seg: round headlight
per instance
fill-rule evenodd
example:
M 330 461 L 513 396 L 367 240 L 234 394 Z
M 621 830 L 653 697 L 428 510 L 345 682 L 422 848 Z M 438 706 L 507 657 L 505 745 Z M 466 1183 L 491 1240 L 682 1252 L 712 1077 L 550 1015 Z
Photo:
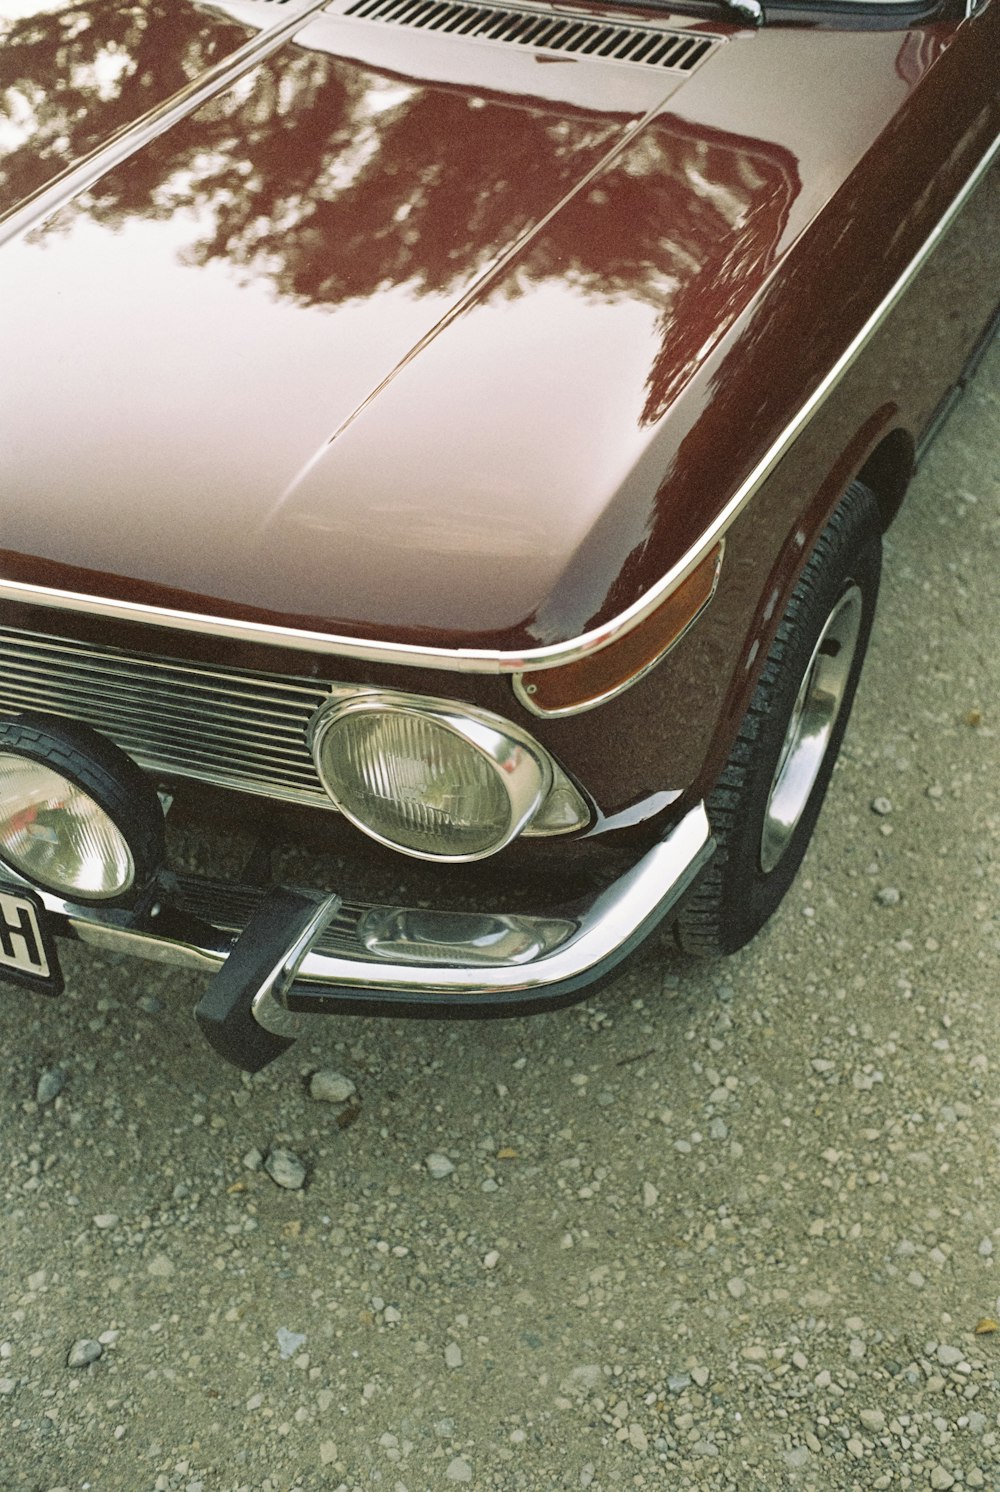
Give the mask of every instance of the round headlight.
M 310 741 L 318 774 L 334 802 L 351 821 L 380 842 L 420 858 L 457 861 L 480 859 L 499 850 L 527 824 L 548 792 L 552 770 L 540 750 L 510 723 L 464 706 L 414 696 L 375 694 L 326 705 L 314 719 Z
M 163 858 L 163 815 L 154 789 L 138 768 L 118 747 L 84 725 L 39 717 L 24 717 L 0 722 L 0 859 L 31 883 L 78 902 L 124 900 L 147 884 Z

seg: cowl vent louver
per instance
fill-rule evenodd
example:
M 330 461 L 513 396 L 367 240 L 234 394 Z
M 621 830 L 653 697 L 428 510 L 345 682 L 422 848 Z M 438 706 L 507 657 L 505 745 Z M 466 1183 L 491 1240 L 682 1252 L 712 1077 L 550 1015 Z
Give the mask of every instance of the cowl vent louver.
M 617 24 L 581 15 L 467 3 L 449 3 L 445 0 L 356 0 L 342 13 L 354 18 L 558 53 L 689 73 L 716 44 L 714 39 L 628 23 Z

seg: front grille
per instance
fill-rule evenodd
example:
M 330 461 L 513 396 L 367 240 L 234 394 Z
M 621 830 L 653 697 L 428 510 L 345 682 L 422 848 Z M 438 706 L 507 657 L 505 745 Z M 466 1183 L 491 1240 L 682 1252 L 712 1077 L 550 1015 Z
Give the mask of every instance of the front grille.
M 307 726 L 314 712 L 331 695 L 331 685 L 196 663 L 185 663 L 0 628 L 0 717 L 35 711 L 87 723 L 115 741 L 143 768 L 169 778 L 187 778 L 297 803 L 334 808 L 318 780 L 306 740 Z
M 354 0 L 343 13 L 352 18 L 449 34 L 477 40 L 624 63 L 688 72 L 717 44 L 717 39 L 628 22 L 617 23 L 589 16 L 548 10 L 442 0 Z

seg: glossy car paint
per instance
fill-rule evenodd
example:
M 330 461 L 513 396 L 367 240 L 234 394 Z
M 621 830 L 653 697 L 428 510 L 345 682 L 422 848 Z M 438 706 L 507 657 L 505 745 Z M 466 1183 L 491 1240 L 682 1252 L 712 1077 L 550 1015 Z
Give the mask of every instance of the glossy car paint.
M 703 533 L 904 270 L 997 134 L 998 4 L 973 18 L 900 33 L 736 28 L 672 18 L 722 38 L 712 56 L 689 77 L 581 60 L 554 63 L 517 51 L 322 16 L 273 58 L 4 253 L 8 447 L 4 542 L 7 576 L 201 610 L 298 622 L 372 639 L 515 650 L 566 640 L 633 605 Z M 720 764 L 796 569 L 844 485 L 894 431 L 902 464 L 995 300 L 996 264 L 962 287 L 962 307 L 938 299 L 955 233 L 731 528 L 719 592 L 701 620 L 652 675 L 589 718 L 529 723 L 613 816 L 643 818 L 669 789 L 702 789 Z M 528 723 L 506 682 L 253 649 L 100 623 L 101 636 L 130 637 L 147 651 L 211 649 L 210 656 L 469 698 Z M 255 22 L 264 6 L 180 8 L 196 38 L 225 12 Z M 85 635 L 87 620 L 34 612 L 30 624 Z M 923 324 L 936 328 L 932 357 L 918 340 Z M 989 182 L 969 210 L 996 201 Z

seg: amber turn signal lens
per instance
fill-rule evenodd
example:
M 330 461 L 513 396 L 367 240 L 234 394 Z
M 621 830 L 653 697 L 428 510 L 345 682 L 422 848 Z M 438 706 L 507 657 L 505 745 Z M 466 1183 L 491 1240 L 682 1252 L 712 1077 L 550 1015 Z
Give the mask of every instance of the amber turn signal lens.
M 648 671 L 680 638 L 712 598 L 717 585 L 725 542 L 721 540 L 649 616 L 618 640 L 572 663 L 517 676 L 516 692 L 529 709 L 540 715 L 557 715 L 584 710 L 613 697 Z

